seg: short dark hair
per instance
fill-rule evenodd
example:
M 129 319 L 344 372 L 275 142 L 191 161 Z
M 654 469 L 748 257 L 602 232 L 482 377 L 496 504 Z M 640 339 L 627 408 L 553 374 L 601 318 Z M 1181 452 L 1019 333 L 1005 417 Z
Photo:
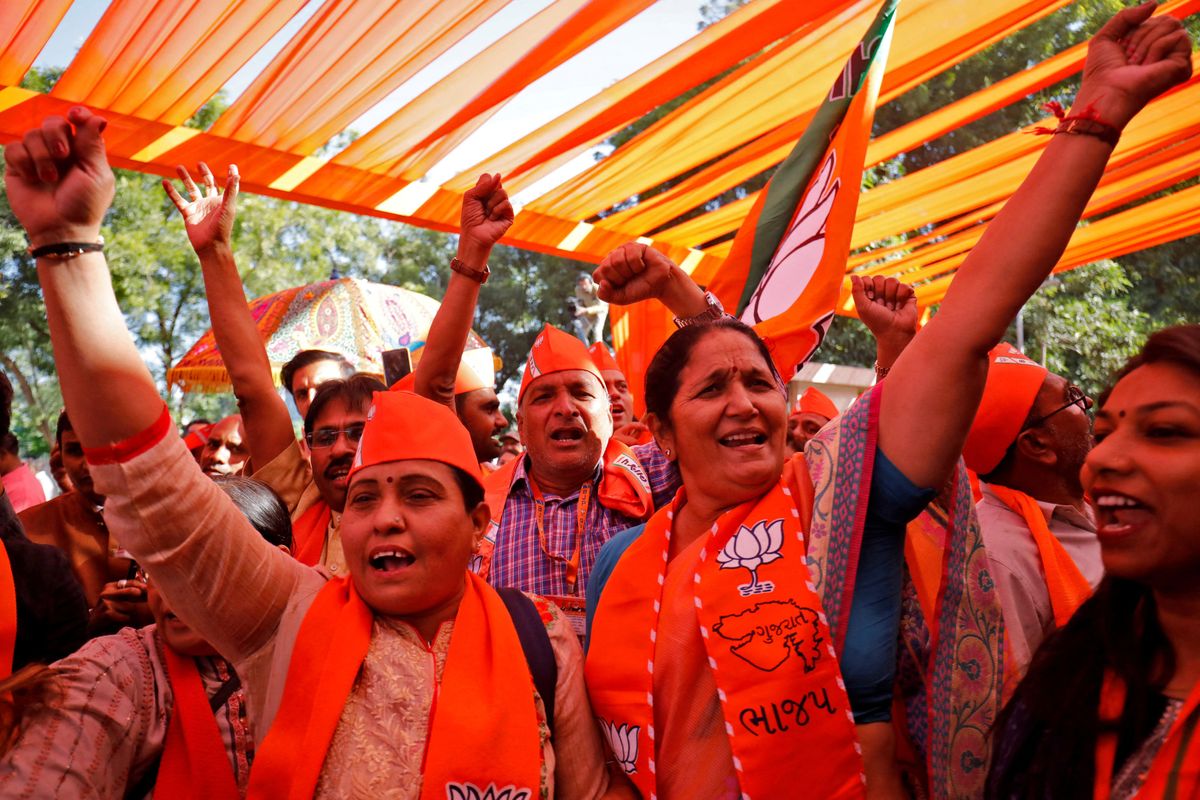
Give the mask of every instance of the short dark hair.
M 0 373 L 0 435 L 7 434 L 11 426 L 11 408 L 14 395 L 13 389 L 9 380 L 2 370 Z
M 280 377 L 283 388 L 292 394 L 292 381 L 296 372 L 300 369 L 322 361 L 331 361 L 337 363 L 341 368 L 343 379 L 348 378 L 355 373 L 355 369 L 345 356 L 336 352 L 314 349 L 300 351 L 280 369 Z
M 328 381 L 320 385 L 304 419 L 304 429 L 306 437 L 312 433 L 315 421 L 325 406 L 334 399 L 341 399 L 351 407 L 360 408 L 369 406 L 374 393 L 386 391 L 387 387 L 375 377 L 364 373 L 356 373 L 344 379 Z
M 674 332 L 654 355 L 646 371 L 644 381 L 647 412 L 655 414 L 661 422 L 669 424 L 669 411 L 679 390 L 679 375 L 689 362 L 692 352 L 701 341 L 718 331 L 732 331 L 743 335 L 752 341 L 775 377 L 783 385 L 766 345 L 751 327 L 734 318 L 726 317 L 707 324 L 687 326 Z
M 57 444 L 61 447 L 62 437 L 65 432 L 74 430 L 65 408 L 59 415 L 56 425 L 56 432 L 55 439 Z
M 241 476 L 228 475 L 215 477 L 214 481 L 229 497 L 266 541 L 275 546 L 283 545 L 290 549 L 293 545 L 292 525 L 286 505 L 274 491 L 266 484 L 252 478 Z
M 4 434 L 0 439 L 0 449 L 15 456 L 20 456 L 20 446 L 17 437 L 11 431 Z

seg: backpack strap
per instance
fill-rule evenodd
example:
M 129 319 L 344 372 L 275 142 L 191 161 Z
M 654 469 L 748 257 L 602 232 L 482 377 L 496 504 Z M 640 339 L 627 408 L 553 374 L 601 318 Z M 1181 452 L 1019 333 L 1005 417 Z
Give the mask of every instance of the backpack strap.
M 552 742 L 554 734 L 554 714 L 558 667 L 546 627 L 533 601 L 520 590 L 511 587 L 495 588 L 510 614 L 528 664 L 535 688 L 543 701 Z

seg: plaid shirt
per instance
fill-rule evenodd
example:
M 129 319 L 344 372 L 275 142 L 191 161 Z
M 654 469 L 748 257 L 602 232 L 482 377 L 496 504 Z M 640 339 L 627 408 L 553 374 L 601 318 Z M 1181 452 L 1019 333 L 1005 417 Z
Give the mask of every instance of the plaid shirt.
M 584 595 L 588 577 L 602 546 L 617 533 L 645 521 L 627 516 L 603 506 L 597 499 L 602 470 L 598 464 L 592 479 L 593 486 L 580 553 L 579 580 L 571 591 L 567 585 L 565 562 L 550 559 L 542 552 L 536 528 L 535 501 L 528 482 L 524 457 L 516 469 L 500 521 L 488 579 L 496 587 L 511 586 L 530 593 L 542 595 Z M 579 491 L 565 497 L 545 496 L 545 536 L 549 552 L 568 558 L 573 554 L 579 532 L 577 526 Z M 631 448 L 646 472 L 652 492 L 654 507 L 658 508 L 670 502 L 681 483 L 678 471 L 654 442 Z

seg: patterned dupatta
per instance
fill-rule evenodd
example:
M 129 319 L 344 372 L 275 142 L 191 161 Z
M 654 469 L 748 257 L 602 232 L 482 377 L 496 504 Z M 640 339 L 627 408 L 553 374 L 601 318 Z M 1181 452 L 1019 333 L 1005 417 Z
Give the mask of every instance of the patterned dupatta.
M 935 798 L 981 797 L 989 760 L 988 733 L 1007 696 L 1004 692 L 1005 665 L 1002 612 L 980 533 L 965 468 L 960 461 L 953 478 L 909 528 L 898 678 L 907 740 L 923 764 L 917 776 Z M 816 503 L 809 531 L 809 567 L 840 649 L 845 636 L 874 460 L 866 457 L 875 451 L 880 396 L 885 384 L 879 384 L 853 404 L 834 425 L 826 426 L 805 450 Z M 932 550 L 940 559 L 920 558 Z
M 909 525 L 906 546 L 906 574 L 901 621 L 898 690 L 904 733 L 916 759 L 924 766 L 915 766 L 916 777 L 934 798 L 982 797 L 990 758 L 990 730 L 1016 683 L 1005 679 L 1016 673 L 1005 645 L 1003 615 L 981 535 L 966 469 L 960 460 L 954 476 L 919 517 Z

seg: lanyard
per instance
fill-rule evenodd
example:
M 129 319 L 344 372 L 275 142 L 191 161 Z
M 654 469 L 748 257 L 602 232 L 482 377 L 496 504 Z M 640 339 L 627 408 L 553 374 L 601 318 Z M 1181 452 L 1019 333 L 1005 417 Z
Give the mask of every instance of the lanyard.
M 535 521 L 539 544 L 544 555 L 552 561 L 564 564 L 566 572 L 567 594 L 574 593 L 578 578 L 582 543 L 590 502 L 592 487 L 591 482 L 586 482 L 581 486 L 578 497 L 576 538 L 572 555 L 569 559 L 551 552 L 549 548 L 545 532 L 545 503 L 542 493 L 532 478 L 528 475 L 528 481 L 535 504 Z

